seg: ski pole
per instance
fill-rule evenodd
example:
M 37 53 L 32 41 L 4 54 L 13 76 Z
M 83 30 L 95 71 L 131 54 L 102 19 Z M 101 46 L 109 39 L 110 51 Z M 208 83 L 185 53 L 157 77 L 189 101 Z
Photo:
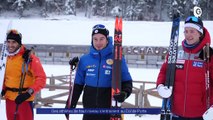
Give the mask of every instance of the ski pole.
M 73 95 L 71 95 L 73 90 L 72 79 L 72 65 L 70 65 L 70 78 L 69 89 L 69 93 L 68 98 L 66 103 L 67 109 L 69 109 L 71 104 L 72 96 Z M 67 114 L 66 117 L 67 120 L 69 120 L 69 114 Z
M 68 98 L 66 102 L 67 109 L 69 109 L 71 105 L 72 98 L 74 86 L 74 82 L 72 82 L 72 77 L 73 69 L 74 71 L 77 66 L 79 60 L 78 57 L 75 57 L 69 62 L 70 66 L 70 78 L 69 89 L 69 93 Z M 66 119 L 69 120 L 69 114 L 65 114 Z
M 210 83 L 209 78 L 209 66 L 210 52 L 209 54 L 210 50 L 209 52 L 210 48 L 209 50 L 210 46 L 209 43 L 207 43 L 205 48 L 203 49 L 205 49 L 204 52 L 204 60 L 205 60 L 207 65 L 206 70 L 205 78 L 206 84 L 206 96 L 207 100 L 206 98 L 207 110 L 210 106 L 210 85 L 209 81 Z

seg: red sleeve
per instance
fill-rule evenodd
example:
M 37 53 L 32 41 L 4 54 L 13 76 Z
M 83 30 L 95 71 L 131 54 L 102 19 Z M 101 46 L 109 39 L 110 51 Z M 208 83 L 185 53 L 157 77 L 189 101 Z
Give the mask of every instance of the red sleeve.
M 162 65 L 159 73 L 158 76 L 156 84 L 156 88 L 159 84 L 164 84 L 166 80 L 166 71 L 168 63 L 167 61 L 168 59 L 168 53 L 166 56 L 166 59 Z
M 40 62 L 39 58 L 38 58 L 34 55 L 32 55 L 32 62 L 30 63 L 32 72 L 33 72 L 33 76 L 35 77 L 35 81 L 33 85 L 29 87 L 32 88 L 34 90 L 34 94 L 38 92 L 43 88 L 45 87 L 46 83 L 46 75 Z
M 213 105 L 213 56 L 211 56 L 211 60 L 209 64 L 210 65 L 209 72 L 210 76 L 209 74 L 210 80 L 209 78 L 210 82 L 209 80 L 210 84 L 210 104 Z
M 156 87 L 160 84 L 164 84 L 166 79 L 166 72 L 167 62 L 164 62 L 161 67 L 160 71 L 157 78 Z

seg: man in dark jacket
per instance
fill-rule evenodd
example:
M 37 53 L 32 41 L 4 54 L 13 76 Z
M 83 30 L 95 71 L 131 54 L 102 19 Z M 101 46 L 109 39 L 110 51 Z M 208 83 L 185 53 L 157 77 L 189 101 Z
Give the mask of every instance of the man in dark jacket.
M 111 106 L 111 88 L 112 74 L 113 54 L 113 50 L 112 39 L 109 35 L 109 31 L 106 29 L 104 25 L 98 24 L 93 27 L 92 34 L 92 40 L 90 50 L 91 51 L 87 54 L 82 56 L 80 59 L 76 73 L 74 85 L 73 95 L 72 97 L 71 108 L 75 108 L 82 91 L 84 91 L 83 96 L 83 107 L 86 108 L 110 108 Z M 129 97 L 132 91 L 132 79 L 130 73 L 129 73 L 127 65 L 124 58 L 122 58 L 122 69 L 121 67 L 122 73 L 122 89 L 120 93 L 113 96 L 116 101 L 123 102 L 128 97 Z M 110 119 L 110 115 L 106 115 L 102 114 L 102 115 L 98 114 L 92 115 L 86 114 L 83 116 L 83 120 L 108 120 Z

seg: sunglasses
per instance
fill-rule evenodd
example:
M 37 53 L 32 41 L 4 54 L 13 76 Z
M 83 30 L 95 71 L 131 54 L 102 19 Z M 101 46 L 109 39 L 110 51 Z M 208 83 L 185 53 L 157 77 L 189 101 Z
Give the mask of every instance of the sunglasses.
M 101 24 L 98 24 L 94 26 L 93 29 L 93 30 L 100 29 L 106 29 L 106 27 L 105 26 Z
M 193 16 L 189 16 L 186 20 L 186 22 L 190 21 L 190 20 L 194 22 L 198 22 L 199 19 L 197 17 Z

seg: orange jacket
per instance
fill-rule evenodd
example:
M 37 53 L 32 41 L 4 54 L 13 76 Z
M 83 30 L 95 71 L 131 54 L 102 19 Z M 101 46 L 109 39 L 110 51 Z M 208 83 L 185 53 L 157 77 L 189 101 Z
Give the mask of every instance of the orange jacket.
M 35 55 L 31 54 L 30 57 L 31 61 L 28 66 L 28 70 L 25 78 L 23 88 L 31 88 L 34 90 L 34 94 L 26 101 L 33 101 L 34 99 L 34 95 L 44 87 L 45 87 L 46 83 L 46 76 L 42 66 L 39 60 Z M 4 81 L 4 88 L 8 87 L 9 88 L 16 88 L 18 89 L 20 85 L 21 76 L 22 72 L 22 67 L 24 60 L 22 57 L 23 53 L 24 55 L 25 49 L 23 45 L 22 45 L 19 52 L 16 55 L 12 56 L 8 56 L 6 66 L 5 76 Z M 15 100 L 18 94 L 18 92 L 14 92 L 9 90 L 6 91 L 5 97 L 6 99 Z M 23 92 L 25 92 L 24 90 Z

